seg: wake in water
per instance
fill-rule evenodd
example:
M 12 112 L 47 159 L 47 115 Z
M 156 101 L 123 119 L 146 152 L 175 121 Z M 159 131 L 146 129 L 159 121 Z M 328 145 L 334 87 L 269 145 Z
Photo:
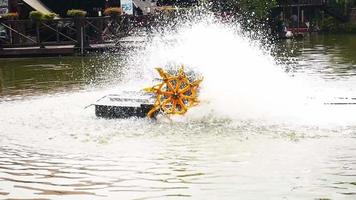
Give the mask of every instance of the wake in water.
M 150 81 L 156 77 L 155 67 L 176 68 L 183 64 L 193 71 L 201 74 L 204 78 L 200 95 L 201 102 L 200 106 L 188 112 L 186 119 L 200 119 L 210 115 L 220 118 L 227 118 L 235 120 L 257 120 L 280 123 L 325 124 L 331 123 L 352 124 L 356 121 L 350 115 L 350 108 L 335 109 L 334 107 L 324 105 L 324 99 L 315 100 L 316 89 L 311 88 L 308 81 L 293 77 L 285 72 L 285 66 L 276 64 L 275 58 L 271 54 L 272 47 L 256 39 L 252 39 L 244 34 L 238 23 L 227 22 L 223 23 L 210 13 L 199 13 L 199 17 L 191 16 L 184 16 L 172 30 L 172 26 L 157 33 L 146 44 L 144 49 L 131 55 L 130 69 L 128 78 L 140 86 L 151 85 Z M 334 94 L 327 93 L 326 95 L 333 96 Z

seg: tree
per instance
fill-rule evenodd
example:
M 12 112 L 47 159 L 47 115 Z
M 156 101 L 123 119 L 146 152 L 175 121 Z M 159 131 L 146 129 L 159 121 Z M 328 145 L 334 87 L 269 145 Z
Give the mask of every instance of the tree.
M 275 0 L 220 0 L 218 1 L 212 1 L 213 4 L 215 8 L 225 11 L 228 11 L 239 12 L 239 14 L 255 17 L 260 20 L 266 19 L 268 16 L 272 8 L 273 8 L 277 5 L 277 1 Z
M 277 4 L 276 0 L 241 0 L 237 1 L 241 10 L 242 11 L 252 15 L 258 18 L 259 19 L 263 19 L 267 18 L 270 12 Z

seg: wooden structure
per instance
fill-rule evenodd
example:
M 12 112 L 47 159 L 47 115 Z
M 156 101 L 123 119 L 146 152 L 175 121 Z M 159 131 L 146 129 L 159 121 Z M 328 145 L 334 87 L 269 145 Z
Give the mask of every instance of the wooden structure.
M 335 0 L 279 0 L 278 5 L 276 9 L 274 9 L 274 16 L 280 15 L 282 21 L 287 25 L 288 31 L 292 31 L 295 36 L 301 36 L 308 32 L 310 33 L 312 24 L 311 23 L 312 19 L 319 17 L 323 17 L 322 13 L 327 14 L 343 22 L 347 22 L 349 19 L 349 13 L 347 9 L 340 7 L 340 4 Z
M 82 54 L 84 54 L 84 50 L 99 48 L 112 47 L 119 39 L 129 35 L 133 28 L 140 26 L 145 26 L 144 20 L 142 18 L 130 16 L 121 16 L 119 17 L 98 17 L 76 18 L 67 18 L 61 19 L 33 21 L 31 20 L 1 20 L 0 25 L 4 31 L 0 36 L 0 56 L 5 53 L 5 50 L 15 50 L 16 47 L 18 51 L 26 49 L 33 49 L 33 52 L 46 53 L 50 51 L 59 52 L 62 50 L 67 53 L 69 48 Z M 43 49 L 48 49 L 48 51 Z
M 348 16 L 349 12 L 346 7 L 341 7 L 337 0 L 279 0 L 278 3 L 278 7 L 281 8 L 286 13 L 290 12 L 291 13 L 296 13 L 299 15 L 299 19 L 303 20 L 303 10 L 308 9 L 316 10 L 317 9 L 322 10 L 326 13 L 330 15 L 343 22 L 345 22 L 349 20 Z

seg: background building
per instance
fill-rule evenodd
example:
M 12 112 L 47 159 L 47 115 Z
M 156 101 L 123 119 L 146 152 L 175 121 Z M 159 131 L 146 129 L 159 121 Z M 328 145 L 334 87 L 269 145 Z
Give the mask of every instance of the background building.
M 0 12 L 2 6 L 6 8 L 9 6 L 10 12 L 18 12 L 21 18 L 27 18 L 30 11 L 34 10 L 38 10 L 44 13 L 53 12 L 57 14 L 61 17 L 66 17 L 67 10 L 72 9 L 81 9 L 87 11 L 88 15 L 93 17 L 98 16 L 102 13 L 105 8 L 110 7 L 121 7 L 121 0 L 0 0 Z M 134 15 L 145 15 L 153 12 L 156 6 L 177 6 L 182 7 L 197 4 L 198 0 L 127 0 L 132 2 L 134 10 Z

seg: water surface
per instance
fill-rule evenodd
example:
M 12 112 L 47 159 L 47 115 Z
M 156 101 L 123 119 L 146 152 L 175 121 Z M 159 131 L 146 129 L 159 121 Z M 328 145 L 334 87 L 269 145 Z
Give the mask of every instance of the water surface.
M 356 121 L 345 124 L 290 124 L 283 121 L 270 123 L 264 121 L 242 120 L 235 120 L 207 115 L 202 118 L 175 119 L 173 123 L 167 120 L 154 121 L 142 119 L 110 120 L 95 118 L 93 107 L 84 108 L 105 94 L 117 91 L 126 86 L 120 78 L 125 71 L 124 64 L 125 57 L 111 56 L 81 58 L 77 57 L 10 59 L 0 59 L 0 199 L 215 199 L 356 199 Z M 285 65 L 285 71 L 291 77 L 306 79 L 316 90 L 316 94 L 343 95 L 349 96 L 355 94 L 356 36 L 348 35 L 321 35 L 298 41 L 281 41 L 279 54 L 282 58 L 284 52 L 289 58 L 290 65 Z M 356 110 L 355 106 L 351 105 L 343 110 Z

